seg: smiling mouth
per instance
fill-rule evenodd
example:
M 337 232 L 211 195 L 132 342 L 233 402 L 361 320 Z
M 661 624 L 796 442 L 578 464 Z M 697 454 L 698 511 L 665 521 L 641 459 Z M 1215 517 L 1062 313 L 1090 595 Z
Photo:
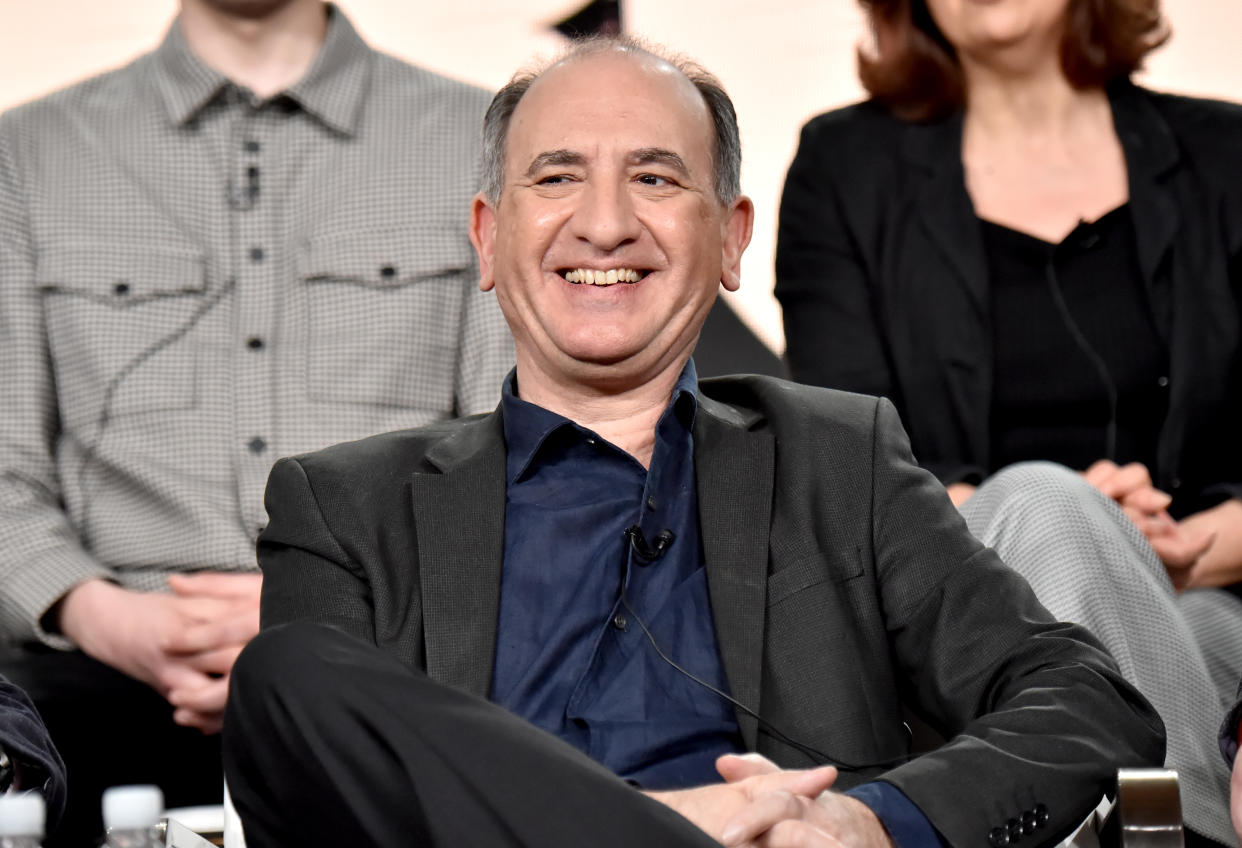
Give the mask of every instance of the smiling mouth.
M 647 276 L 649 271 L 630 268 L 617 268 L 604 270 L 594 269 L 577 268 L 559 270 L 560 275 L 567 281 L 574 284 L 582 284 L 598 286 L 608 286 L 620 283 L 637 283 Z

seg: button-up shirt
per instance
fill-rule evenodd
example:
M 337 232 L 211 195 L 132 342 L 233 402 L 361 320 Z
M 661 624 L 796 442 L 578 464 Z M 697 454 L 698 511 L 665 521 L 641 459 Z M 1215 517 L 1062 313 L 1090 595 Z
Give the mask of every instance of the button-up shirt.
M 167 573 L 186 570 L 255 570 L 254 539 L 266 520 L 261 497 L 274 459 L 360 436 L 492 408 L 512 359 L 511 340 L 492 295 L 477 292 L 475 261 L 466 230 L 468 205 L 477 185 L 479 123 L 489 99 L 485 92 L 423 71 L 370 50 L 339 11 L 330 8 L 326 39 L 307 75 L 281 95 L 262 100 L 198 61 L 174 23 L 161 47 L 129 65 L 16 109 L 0 118 L 0 429 L 0 624 L 11 637 L 66 643 L 42 631 L 39 618 L 74 584 L 100 576 L 140 590 L 163 589 Z
M 656 427 L 653 454 L 648 468 L 598 434 L 546 409 L 520 399 L 515 373 L 506 380 L 501 402 L 507 455 L 504 554 L 491 700 L 574 746 L 622 777 L 648 789 L 682 788 L 720 781 L 714 765 L 717 756 L 744 750 L 716 639 L 699 532 L 693 442 L 697 381 L 692 360 L 687 364 Z M 932 848 L 943 844 L 922 812 L 896 786 L 873 781 L 846 792 L 872 808 L 899 848 Z M 639 555 L 650 550 L 664 531 L 671 531 L 672 541 L 655 557 Z M 625 530 L 638 526 L 638 544 Z
M 688 364 L 657 427 L 649 470 L 620 448 L 566 418 L 518 398 L 511 376 L 501 396 L 507 451 L 507 488 L 503 566 L 492 700 L 562 738 L 624 778 L 653 789 L 695 785 L 718 780 L 713 764 L 718 755 L 741 750 L 741 739 L 731 704 L 688 677 L 690 673 L 719 690 L 727 687 L 716 642 L 699 537 L 691 429 L 697 405 L 693 366 Z M 667 530 L 674 540 L 651 562 L 635 553 Z M 641 529 L 641 540 L 632 545 L 624 531 L 633 525 Z

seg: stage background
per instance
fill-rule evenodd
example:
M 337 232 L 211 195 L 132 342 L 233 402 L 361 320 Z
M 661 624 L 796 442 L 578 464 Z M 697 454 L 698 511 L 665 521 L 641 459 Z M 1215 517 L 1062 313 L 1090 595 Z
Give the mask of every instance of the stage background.
M 751 328 L 773 351 L 783 350 L 779 308 L 772 296 L 772 258 L 780 187 L 802 123 L 818 112 L 859 99 L 861 93 L 854 74 L 854 49 L 867 35 L 855 0 L 624 0 L 625 28 L 692 56 L 722 78 L 738 107 L 744 147 L 743 186 L 757 204 L 756 236 L 745 261 L 743 287 L 729 302 Z M 535 54 L 553 54 L 561 41 L 547 26 L 582 5 L 581 0 L 468 0 L 456 3 L 427 0 L 340 0 L 340 4 L 372 45 L 411 61 L 494 90 Z M 0 108 L 6 108 L 125 61 L 157 44 L 177 8 L 174 0 L 0 0 Z M 1242 52 L 1236 46 L 1242 10 L 1239 0 L 1164 0 L 1174 34 L 1172 41 L 1152 57 L 1141 81 L 1158 89 L 1242 100 Z

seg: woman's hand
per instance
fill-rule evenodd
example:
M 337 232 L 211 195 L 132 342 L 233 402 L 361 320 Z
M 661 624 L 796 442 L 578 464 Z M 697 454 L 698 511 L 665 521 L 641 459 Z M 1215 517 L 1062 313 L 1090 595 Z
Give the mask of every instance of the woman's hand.
M 1178 523 L 1166 511 L 1172 500 L 1170 495 L 1155 488 L 1148 470 L 1141 462 L 1119 466 L 1108 460 L 1101 460 L 1088 467 L 1083 477 L 1104 494 L 1116 501 L 1148 540 L 1164 564 L 1175 587 L 1180 591 L 1195 584 L 1193 576 L 1201 560 L 1210 553 L 1216 541 L 1219 530 L 1214 522 L 1193 520 L 1196 515 Z

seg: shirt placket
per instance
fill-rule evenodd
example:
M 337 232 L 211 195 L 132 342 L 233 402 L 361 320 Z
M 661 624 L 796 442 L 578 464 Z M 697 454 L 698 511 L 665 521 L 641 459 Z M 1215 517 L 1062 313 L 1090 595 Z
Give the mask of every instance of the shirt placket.
M 267 523 L 262 494 L 277 449 L 275 364 L 278 305 L 282 280 L 288 273 L 288 255 L 279 233 L 283 170 L 281 132 L 287 130 L 291 117 L 278 103 L 257 101 L 251 94 L 239 93 L 238 114 L 232 124 L 228 154 L 230 191 L 229 206 L 232 264 L 236 271 L 236 305 L 231 336 L 234 380 L 234 434 L 239 503 L 242 521 L 253 539 Z

